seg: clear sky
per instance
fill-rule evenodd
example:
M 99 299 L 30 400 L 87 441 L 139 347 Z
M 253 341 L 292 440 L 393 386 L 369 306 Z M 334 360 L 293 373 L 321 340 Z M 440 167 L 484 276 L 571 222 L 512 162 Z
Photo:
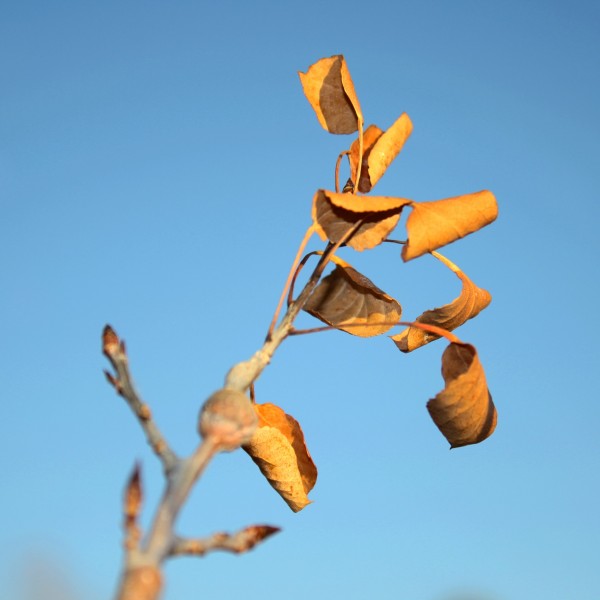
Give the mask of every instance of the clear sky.
M 283 532 L 245 556 L 214 553 L 203 559 L 181 559 L 168 564 L 166 600 L 217 598 L 476 600 L 597 600 L 600 590 L 598 336 L 598 227 L 600 212 L 600 7 L 593 1 L 232 2 L 47 2 L 27 0 L 0 4 L 0 469 L 0 589 L 13 591 L 25 580 L 55 578 L 73 588 L 74 599 L 101 600 L 112 596 L 121 561 L 120 503 L 123 485 L 136 459 L 142 460 L 146 499 L 145 524 L 160 493 L 160 470 L 131 415 L 104 379 L 99 333 L 108 321 L 127 342 L 134 378 L 175 450 L 188 454 L 197 442 L 196 419 L 201 402 L 221 384 L 227 369 L 259 348 L 298 244 L 309 221 L 314 190 L 332 187 L 334 160 L 353 138 L 324 132 L 303 96 L 297 74 L 321 57 L 342 53 L 346 57 L 367 122 L 386 128 L 405 110 L 413 120 L 414 133 L 376 189 L 378 194 L 432 200 L 490 188 L 495 193 L 501 212 L 495 224 L 447 248 L 444 253 L 494 297 L 490 307 L 456 333 L 477 346 L 499 414 L 497 432 L 483 444 L 450 451 L 424 406 L 444 386 L 440 373 L 441 342 L 403 356 L 385 336 L 364 341 L 337 331 L 287 340 L 257 384 L 258 401 L 278 403 L 301 422 L 320 474 L 309 508 L 293 515 L 242 451 L 217 457 L 200 483 L 179 522 L 179 532 L 193 537 L 263 522 L 283 527 Z M 459 292 L 458 280 L 428 256 L 403 265 L 397 245 L 358 255 L 347 249 L 340 254 L 402 303 L 406 319 L 451 301 Z

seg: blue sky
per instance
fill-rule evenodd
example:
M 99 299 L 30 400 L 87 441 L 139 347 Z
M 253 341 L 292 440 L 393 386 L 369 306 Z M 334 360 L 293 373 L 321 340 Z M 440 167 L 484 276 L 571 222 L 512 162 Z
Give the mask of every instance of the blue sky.
M 450 451 L 424 406 L 444 386 L 440 374 L 441 341 L 405 357 L 386 337 L 364 340 L 335 332 L 287 340 L 257 384 L 258 401 L 278 403 L 301 422 L 320 475 L 309 508 L 293 515 L 242 452 L 217 457 L 200 483 L 180 520 L 179 531 L 192 537 L 267 522 L 285 530 L 248 555 L 176 560 L 168 565 L 166 600 L 188 597 L 310 598 L 445 600 L 529 600 L 597 599 L 600 587 L 599 455 L 596 320 L 600 169 L 599 8 L 595 2 L 221 2 L 4 2 L 0 8 L 0 323 L 0 465 L 2 472 L 0 555 L 2 589 L 14 591 L 44 569 L 73 589 L 74 598 L 110 598 L 121 562 L 120 504 L 123 485 L 136 459 L 142 460 L 146 494 L 145 524 L 161 491 L 160 471 L 131 415 L 103 379 L 100 332 L 107 321 L 127 340 L 134 378 L 175 450 L 188 454 L 196 444 L 195 421 L 201 402 L 221 384 L 228 367 L 252 354 L 260 346 L 297 245 L 310 221 L 310 203 L 316 188 L 331 188 L 335 159 L 353 138 L 325 134 L 305 99 L 296 73 L 322 57 L 342 53 L 347 58 L 366 121 L 386 128 L 405 110 L 414 122 L 414 134 L 375 190 L 380 194 L 432 200 L 489 188 L 496 194 L 501 212 L 495 224 L 447 248 L 444 253 L 494 297 L 490 307 L 456 333 L 477 346 L 499 414 L 498 430 L 484 444 Z M 455 298 L 458 280 L 430 257 L 403 264 L 396 246 L 357 255 L 346 248 L 341 255 L 402 303 L 406 319 Z

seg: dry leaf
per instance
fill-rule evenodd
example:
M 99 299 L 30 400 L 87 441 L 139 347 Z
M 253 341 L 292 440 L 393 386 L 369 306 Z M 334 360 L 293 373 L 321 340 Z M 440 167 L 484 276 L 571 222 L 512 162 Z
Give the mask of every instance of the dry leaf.
M 378 288 L 368 279 L 338 258 L 335 258 L 337 263 L 333 272 L 321 281 L 303 308 L 312 315 L 330 325 L 353 335 L 364 337 L 376 336 L 386 332 L 400 319 L 402 309 L 399 303 Z
M 404 247 L 402 253 L 403 260 L 407 261 L 459 239 L 487 225 L 496 219 L 498 212 L 495 196 L 489 191 L 481 191 L 476 193 L 430 202 L 413 202 L 412 211 L 407 220 L 408 243 Z
M 453 448 L 481 442 L 493 433 L 497 422 L 497 413 L 487 386 L 485 375 L 475 348 L 469 344 L 452 342 L 442 356 L 442 373 L 445 383 L 445 389 L 428 402 L 427 408 L 434 422 Z
M 328 240 L 334 243 L 341 239 L 352 226 L 359 220 L 364 221 L 354 235 L 348 240 L 347 245 L 358 251 L 373 248 L 382 242 L 396 226 L 399 220 L 402 207 L 413 202 L 404 198 L 360 196 L 348 193 L 338 193 L 322 190 L 318 190 L 314 197 L 312 216 L 317 232 L 323 240 Z
M 451 303 L 435 309 L 426 311 L 415 320 L 420 323 L 434 325 L 448 331 L 452 331 L 477 315 L 491 303 L 491 295 L 485 290 L 476 286 L 457 266 L 437 252 L 431 253 L 452 270 L 462 282 L 462 288 L 460 296 L 455 299 Z M 437 340 L 440 336 L 416 327 L 409 327 L 391 338 L 399 349 L 404 352 L 409 352 L 425 345 L 430 342 Z
M 319 121 L 325 130 L 335 134 L 348 134 L 362 129 L 363 118 L 352 80 L 343 55 L 336 55 L 331 57 L 322 59 L 310 66 L 306 73 L 298 72 L 304 93 L 315 112 Z
M 375 125 L 369 126 L 364 133 L 364 147 L 362 167 L 358 191 L 368 193 L 376 184 L 399 153 L 411 133 L 413 128 L 412 123 L 407 114 L 403 113 L 389 129 L 384 132 Z M 359 143 L 358 139 L 352 143 L 350 150 L 350 157 L 351 179 L 355 179 L 358 165 Z
M 317 470 L 305 444 L 303 432 L 297 421 L 274 404 L 254 405 L 260 424 L 251 439 L 243 448 L 250 455 L 270 484 L 282 497 L 294 512 L 298 512 L 311 502 L 307 495 L 315 485 L 317 477 Z

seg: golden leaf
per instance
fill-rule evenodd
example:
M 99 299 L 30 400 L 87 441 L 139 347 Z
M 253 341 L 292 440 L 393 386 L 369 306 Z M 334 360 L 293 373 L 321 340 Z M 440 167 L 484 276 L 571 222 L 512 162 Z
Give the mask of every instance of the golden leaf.
M 445 389 L 428 402 L 427 408 L 434 422 L 453 448 L 478 443 L 484 440 L 493 433 L 497 422 L 497 413 L 487 386 L 485 375 L 475 349 L 472 345 L 453 341 L 446 349 L 442 358 L 442 373 L 445 383 Z
M 368 279 L 339 258 L 335 258 L 336 265 L 334 271 L 320 282 L 304 306 L 304 310 L 327 324 L 351 334 L 362 337 L 371 337 L 387 332 L 400 318 L 402 309 L 399 303 L 378 288 Z
M 456 265 L 437 252 L 431 253 L 452 270 L 462 282 L 461 294 L 449 304 L 425 312 L 416 319 L 417 322 L 436 326 L 448 331 L 452 331 L 477 315 L 491 303 L 491 295 L 485 290 L 476 286 Z M 390 337 L 402 352 L 410 352 L 431 342 L 437 340 L 440 336 L 416 327 L 409 327 L 398 334 Z
M 354 249 L 360 251 L 373 248 L 382 242 L 396 226 L 399 220 L 402 207 L 413 202 L 404 198 L 360 196 L 348 193 L 338 193 L 322 190 L 318 190 L 314 197 L 312 215 L 316 230 L 322 239 L 335 243 L 342 238 L 349 229 L 360 219 L 364 222 L 346 244 Z
M 328 132 L 336 134 L 348 134 L 362 129 L 363 119 L 360 106 L 348 68 L 343 55 L 337 55 L 322 59 L 310 66 L 306 73 L 298 72 L 305 95 L 315 112 L 320 123 Z
M 362 167 L 358 191 L 368 193 L 376 184 L 399 153 L 412 132 L 413 127 L 410 118 L 404 112 L 389 129 L 384 132 L 375 125 L 371 125 L 365 130 L 363 143 L 364 147 Z M 351 179 L 355 180 L 358 165 L 359 143 L 358 139 L 352 143 L 350 150 L 350 157 Z
M 270 484 L 281 496 L 294 512 L 298 512 L 311 502 L 307 495 L 315 485 L 317 477 L 317 470 L 305 444 L 303 432 L 298 422 L 276 405 L 268 403 L 254 406 L 259 422 L 259 426 L 250 440 L 243 448 L 250 455 Z
M 481 191 L 476 193 L 430 202 L 413 202 L 412 211 L 407 220 L 408 243 L 403 247 L 402 256 L 404 261 L 408 261 L 463 237 L 487 225 L 496 219 L 498 212 L 495 196 L 489 191 Z

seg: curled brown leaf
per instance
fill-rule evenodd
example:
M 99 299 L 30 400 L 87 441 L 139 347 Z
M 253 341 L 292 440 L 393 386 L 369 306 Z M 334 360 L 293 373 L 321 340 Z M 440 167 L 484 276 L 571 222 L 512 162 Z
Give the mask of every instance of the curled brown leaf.
M 321 59 L 309 67 L 306 73 L 298 72 L 305 95 L 315 112 L 320 123 L 328 132 L 336 134 L 348 134 L 362 129 L 363 120 L 360 106 L 348 68 L 343 55 L 336 55 Z
M 407 220 L 408 243 L 404 246 L 402 253 L 403 260 L 408 261 L 459 239 L 487 225 L 495 220 L 498 213 L 497 205 L 494 195 L 489 191 L 485 190 L 479 192 L 451 198 L 429 202 L 413 202 L 412 211 Z
M 491 303 L 491 295 L 485 290 L 476 286 L 457 266 L 437 252 L 431 253 L 453 271 L 462 282 L 462 289 L 460 295 L 449 304 L 425 312 L 417 318 L 416 322 L 437 326 L 447 331 L 452 331 L 477 315 Z M 431 342 L 437 340 L 440 336 L 412 325 L 396 335 L 390 337 L 402 352 L 410 352 Z
M 294 512 L 298 512 L 311 502 L 308 498 L 308 494 L 315 485 L 317 477 L 317 469 L 306 446 L 302 429 L 297 421 L 274 404 L 267 403 L 253 405 L 259 420 L 259 425 L 251 439 L 243 448 L 250 455 L 272 487 L 277 491 Z
M 324 322 L 338 329 L 360 337 L 371 337 L 385 333 L 400 319 L 402 310 L 398 302 L 377 287 L 372 282 L 349 265 L 336 258 L 336 265 L 332 273 L 323 279 L 316 288 L 304 306 L 304 310 Z
M 442 358 L 442 373 L 445 383 L 445 389 L 437 394 L 435 398 L 428 402 L 427 408 L 434 422 L 453 448 L 479 443 L 489 437 L 494 431 L 497 421 L 497 412 L 488 389 L 484 372 L 475 348 L 471 345 L 459 342 L 452 342 L 445 351 Z
M 382 242 L 397 225 L 403 206 L 412 203 L 408 199 L 388 197 L 364 196 L 355 195 L 350 193 L 337 193 L 324 190 L 318 190 L 314 197 L 312 215 L 316 230 L 322 239 L 335 243 L 341 239 L 352 226 L 360 220 L 362 224 L 346 244 L 358 251 L 373 248 Z
M 361 173 L 358 191 L 368 193 L 376 184 L 399 153 L 412 132 L 413 127 L 410 118 L 404 112 L 386 132 L 374 125 L 370 125 L 364 132 L 364 149 Z M 359 140 L 355 140 L 350 149 L 350 159 L 351 179 L 355 180 L 358 168 Z

